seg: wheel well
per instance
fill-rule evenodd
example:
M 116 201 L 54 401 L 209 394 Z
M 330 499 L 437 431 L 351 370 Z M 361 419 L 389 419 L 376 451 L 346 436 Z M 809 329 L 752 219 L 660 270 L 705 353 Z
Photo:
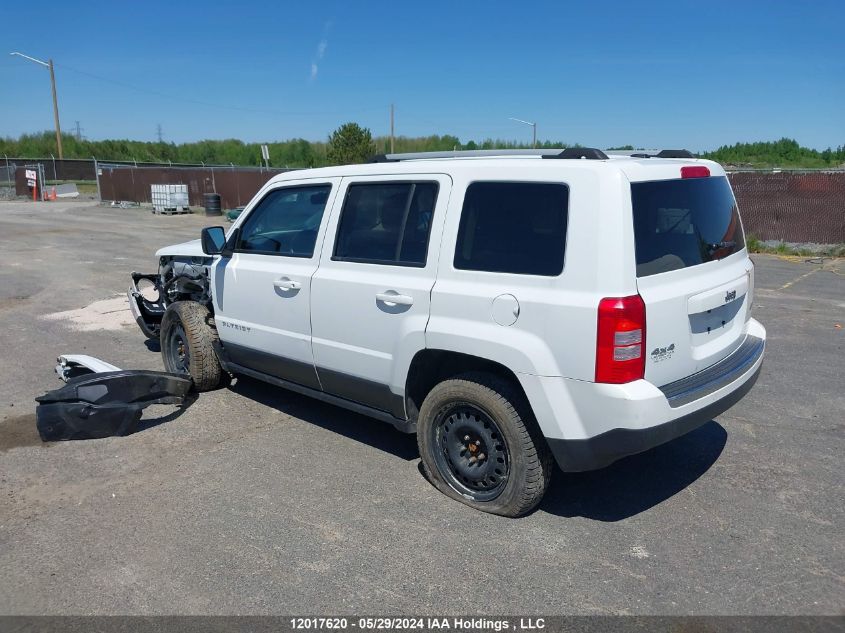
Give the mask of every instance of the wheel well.
M 420 409 L 425 398 L 434 386 L 446 379 L 472 371 L 483 372 L 498 376 L 512 384 L 527 402 L 524 391 L 514 372 L 502 364 L 476 356 L 450 351 L 431 349 L 425 349 L 417 353 L 412 360 L 406 382 L 406 408 L 409 421 L 416 422 Z

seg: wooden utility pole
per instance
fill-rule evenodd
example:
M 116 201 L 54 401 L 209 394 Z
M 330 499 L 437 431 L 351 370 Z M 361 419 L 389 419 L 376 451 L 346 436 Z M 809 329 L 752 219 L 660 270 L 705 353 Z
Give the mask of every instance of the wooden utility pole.
M 54 114 L 56 135 L 58 154 L 60 160 L 63 159 L 63 155 L 61 133 L 57 100 L 57 96 L 55 80 L 53 60 L 49 59 L 48 61 L 51 83 Z
M 391 104 L 390 109 L 390 153 L 395 153 L 394 134 L 394 104 Z

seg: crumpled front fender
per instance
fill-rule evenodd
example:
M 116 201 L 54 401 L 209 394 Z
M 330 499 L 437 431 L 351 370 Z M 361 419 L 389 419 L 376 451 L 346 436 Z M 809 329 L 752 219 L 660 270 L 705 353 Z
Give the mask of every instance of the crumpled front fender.
M 147 274 L 132 272 L 131 276 L 132 282 L 127 293 L 130 309 L 137 324 L 146 337 L 152 339 L 159 339 L 161 321 L 166 309 L 162 300 L 159 274 Z M 139 289 L 137 283 L 142 280 L 147 280 L 151 282 L 158 292 L 158 298 L 155 302 L 145 298 Z

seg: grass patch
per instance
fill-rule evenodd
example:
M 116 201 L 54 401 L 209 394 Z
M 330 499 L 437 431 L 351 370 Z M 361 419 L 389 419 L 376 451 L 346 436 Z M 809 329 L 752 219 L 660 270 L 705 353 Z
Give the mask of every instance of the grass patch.
M 96 183 L 92 183 L 84 182 L 86 183 L 77 184 L 77 188 L 81 196 L 82 195 L 96 195 L 98 191 Z
M 821 245 L 815 245 L 811 248 L 803 245 L 798 245 L 792 244 L 782 241 L 774 243 L 771 241 L 764 242 L 753 236 L 749 235 L 746 239 L 746 245 L 749 252 L 754 253 L 774 254 L 779 255 L 809 257 L 845 257 L 845 244 Z
M 80 195 L 97 195 L 97 182 L 88 180 L 47 180 L 45 183 L 45 187 L 50 187 L 62 184 L 75 184 Z

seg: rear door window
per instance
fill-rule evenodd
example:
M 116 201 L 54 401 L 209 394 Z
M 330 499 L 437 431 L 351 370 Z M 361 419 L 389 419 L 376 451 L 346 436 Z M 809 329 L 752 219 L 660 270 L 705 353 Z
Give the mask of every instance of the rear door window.
M 438 190 L 437 182 L 388 182 L 351 184 L 348 189 L 340 218 L 333 258 L 335 260 L 367 263 L 424 267 L 426 263 L 429 237 Z
M 456 269 L 550 276 L 559 275 L 563 269 L 568 219 L 568 186 L 557 183 L 508 182 L 475 182 L 468 186 L 462 211 L 453 265 Z
M 745 242 L 734 196 L 725 177 L 710 177 L 631 183 L 637 271 L 638 278 L 697 265 L 724 258 L 743 249 Z

